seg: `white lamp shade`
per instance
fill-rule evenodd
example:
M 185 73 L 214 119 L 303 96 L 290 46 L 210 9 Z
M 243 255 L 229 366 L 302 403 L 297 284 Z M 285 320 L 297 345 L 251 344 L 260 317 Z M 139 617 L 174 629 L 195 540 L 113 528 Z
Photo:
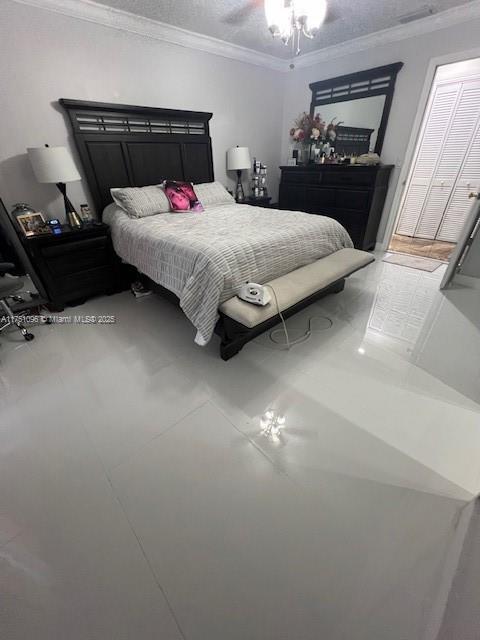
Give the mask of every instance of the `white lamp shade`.
M 251 162 L 249 149 L 246 147 L 237 147 L 232 148 L 227 151 L 227 170 L 239 170 L 246 169 L 250 168 Z
M 63 147 L 42 147 L 40 148 L 28 148 L 27 151 L 32 168 L 37 179 L 41 183 L 49 183 L 70 182 L 82 179 L 67 148 Z

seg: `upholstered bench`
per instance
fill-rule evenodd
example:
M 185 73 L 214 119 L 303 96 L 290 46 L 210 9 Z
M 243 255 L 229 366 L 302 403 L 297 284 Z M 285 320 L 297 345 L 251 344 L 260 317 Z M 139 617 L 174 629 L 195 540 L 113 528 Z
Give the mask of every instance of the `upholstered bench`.
M 363 268 L 375 260 L 372 254 L 356 249 L 345 248 L 319 260 L 266 283 L 275 290 L 279 309 L 285 317 L 289 317 L 315 300 L 329 293 L 336 293 L 343 290 L 346 277 Z M 246 302 L 235 296 L 223 303 L 219 308 L 220 318 L 216 331 L 221 337 L 221 356 L 225 361 L 237 353 L 250 340 L 280 322 L 277 306 L 273 298 L 266 306 L 257 306 Z

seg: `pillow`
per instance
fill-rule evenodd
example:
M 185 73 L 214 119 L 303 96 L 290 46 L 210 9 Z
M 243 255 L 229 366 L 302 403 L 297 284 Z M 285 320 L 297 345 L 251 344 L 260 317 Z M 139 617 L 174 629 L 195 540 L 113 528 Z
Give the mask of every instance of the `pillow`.
M 119 206 L 132 218 L 141 218 L 157 214 L 169 212 L 170 208 L 169 201 L 161 185 L 150 185 L 152 186 L 138 187 L 114 188 L 110 190 L 111 195 L 115 203 Z
M 185 211 L 200 212 L 204 211 L 203 207 L 198 199 L 192 184 L 187 182 L 165 181 L 164 185 L 166 197 L 169 199 L 170 205 L 172 211 Z
M 195 191 L 200 201 L 204 207 L 225 204 L 230 204 L 235 202 L 233 197 L 220 182 L 214 181 L 216 182 L 204 183 L 195 185 Z

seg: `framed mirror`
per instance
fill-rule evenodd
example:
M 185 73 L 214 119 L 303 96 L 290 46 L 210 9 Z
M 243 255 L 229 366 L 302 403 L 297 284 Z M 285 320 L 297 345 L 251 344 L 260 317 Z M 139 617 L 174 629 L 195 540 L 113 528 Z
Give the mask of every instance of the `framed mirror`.
M 312 93 L 311 112 L 312 116 L 319 114 L 327 124 L 333 121 L 337 124 L 335 147 L 336 153 L 348 155 L 359 155 L 372 151 L 380 155 L 382 148 L 392 102 L 397 74 L 403 66 L 402 61 L 392 64 L 309 84 Z

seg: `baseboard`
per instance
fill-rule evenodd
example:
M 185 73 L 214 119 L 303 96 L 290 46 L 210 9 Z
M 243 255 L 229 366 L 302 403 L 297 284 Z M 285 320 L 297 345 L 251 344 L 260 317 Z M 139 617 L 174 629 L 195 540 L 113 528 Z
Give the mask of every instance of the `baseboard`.
M 476 289 L 480 290 L 480 278 L 475 277 L 466 275 L 461 273 L 454 275 L 454 283 L 461 284 L 470 288 Z

